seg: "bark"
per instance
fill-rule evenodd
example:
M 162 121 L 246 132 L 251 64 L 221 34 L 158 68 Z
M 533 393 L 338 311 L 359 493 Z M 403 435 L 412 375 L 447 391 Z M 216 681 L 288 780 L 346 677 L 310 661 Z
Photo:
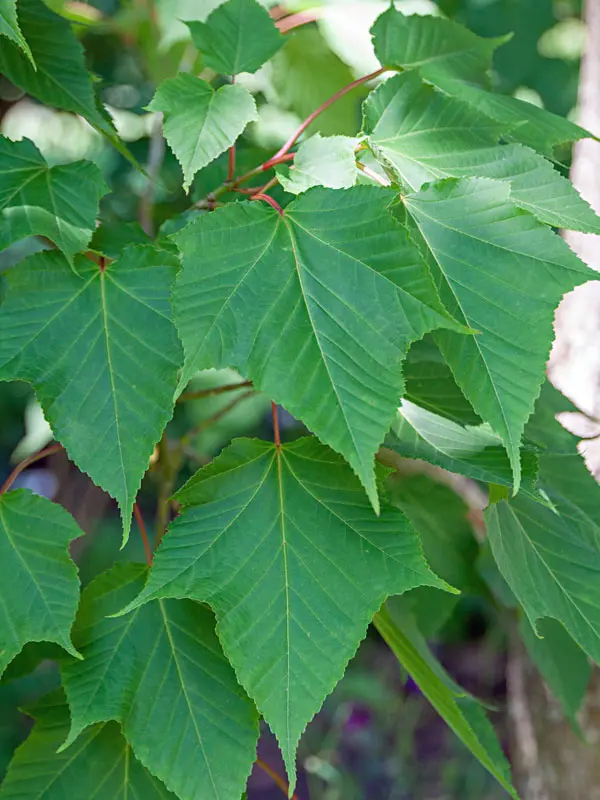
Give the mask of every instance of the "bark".
M 509 657 L 507 676 L 511 730 L 511 757 L 516 785 L 524 800 L 600 800 L 600 669 L 594 672 L 581 716 L 581 725 L 587 744 L 578 738 L 525 652 L 522 644 L 515 634 Z M 557 340 L 550 361 L 550 373 L 553 383 L 588 414 L 600 418 L 600 281 L 582 286 L 566 298 L 558 312 L 556 323 Z M 578 123 L 600 136 L 600 0 L 586 0 L 584 12 L 589 36 L 580 77 Z M 587 139 L 576 144 L 571 177 L 582 196 L 600 213 L 600 143 Z M 570 232 L 564 235 L 569 244 L 589 266 L 600 271 L 600 237 Z M 600 473 L 600 439 L 586 446 L 586 460 L 597 478 Z

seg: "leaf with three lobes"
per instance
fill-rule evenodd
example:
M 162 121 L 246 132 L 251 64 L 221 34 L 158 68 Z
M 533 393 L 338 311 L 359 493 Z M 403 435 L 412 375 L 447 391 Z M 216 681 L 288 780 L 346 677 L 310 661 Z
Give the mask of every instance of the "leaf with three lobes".
M 385 446 L 395 451 L 404 458 L 421 459 L 451 472 L 463 475 L 473 480 L 509 487 L 513 485 L 511 465 L 501 439 L 486 423 L 475 426 L 464 426 L 434 414 L 404 399 L 385 441 Z M 521 491 L 537 502 L 542 500 L 536 488 L 538 462 L 536 453 L 529 450 L 521 450 L 522 478 Z
M 17 17 L 17 13 L 16 0 L 3 0 L 0 10 L 0 35 L 3 35 L 17 44 L 29 59 L 35 69 L 35 63 L 29 47 L 20 29 Z
M 169 791 L 139 763 L 115 722 L 97 724 L 84 732 L 71 752 L 57 752 L 68 734 L 70 721 L 69 711 L 63 692 L 59 690 L 45 697 L 25 711 L 37 721 L 25 743 L 18 748 L 9 766 L 7 774 L 0 789 L 0 800 L 66 800 L 151 800 L 175 800 L 176 796 Z
M 214 618 L 211 612 L 192 600 L 154 600 L 127 616 L 111 617 L 143 590 L 147 567 L 127 563 L 117 565 L 92 582 L 84 592 L 72 635 L 85 660 L 62 662 L 62 678 L 71 713 L 71 729 L 65 746 L 77 748 L 79 735 L 89 726 L 107 720 L 118 721 L 137 758 L 173 792 L 182 800 L 239 800 L 256 756 L 258 728 L 256 711 L 238 684 L 233 670 L 223 654 L 214 630 Z
M 583 651 L 566 631 L 563 625 L 550 617 L 538 621 L 537 626 L 543 638 L 538 637 L 526 617 L 522 615 L 519 622 L 519 631 L 528 653 L 576 730 L 580 733 L 576 716 L 585 698 L 592 671 L 591 663 Z
M 540 471 L 539 484 L 555 507 L 556 512 L 520 497 L 494 504 L 484 512 L 489 540 L 494 557 L 502 574 L 525 611 L 534 629 L 538 619 L 549 617 L 558 620 L 582 649 L 596 662 L 600 662 L 600 489 L 577 450 L 577 439 L 569 434 L 554 420 L 549 420 L 555 410 L 548 414 L 548 405 L 554 402 L 554 391 L 547 387 L 538 402 L 535 415 L 546 421 L 545 437 L 550 445 L 555 442 L 559 448 L 540 453 Z
M 498 145 L 498 138 L 511 127 L 492 120 L 465 103 L 444 95 L 422 82 L 415 73 L 404 73 L 388 80 L 370 94 L 364 105 L 365 128 L 372 148 L 379 159 L 395 172 L 401 183 L 414 190 L 419 190 L 424 183 L 448 177 L 478 177 L 505 180 L 511 184 L 511 199 L 518 205 L 552 226 L 600 234 L 600 220 L 567 179 L 561 176 L 548 161 L 530 149 L 518 144 Z
M 43 641 L 56 643 L 75 656 L 77 652 L 71 643 L 70 631 L 75 615 L 79 598 L 79 583 L 77 570 L 68 553 L 69 543 L 83 534 L 73 519 L 65 510 L 46 499 L 24 490 L 17 490 L 0 495 L 0 675 L 28 641 Z
M 459 320 L 478 333 L 458 336 L 450 332 L 436 332 L 435 338 L 460 387 L 475 410 L 501 438 L 507 449 L 513 472 L 515 494 L 521 482 L 520 444 L 523 431 L 541 387 L 553 337 L 554 312 L 563 295 L 597 275 L 577 258 L 564 241 L 526 212 L 516 208 L 510 200 L 508 183 L 483 179 L 447 179 L 406 197 L 404 203 L 414 222 L 408 220 L 414 241 L 419 241 L 437 281 L 443 303 Z
M 351 188 L 356 182 L 357 170 L 355 159 L 355 151 L 358 141 L 355 137 L 339 136 L 321 137 L 318 133 L 301 143 L 295 156 L 293 167 L 289 168 L 282 167 L 278 169 L 279 181 L 285 190 L 294 194 L 299 194 L 314 186 L 321 185 L 333 189 Z
M 466 81 L 481 82 L 491 67 L 494 51 L 511 37 L 482 38 L 456 22 L 441 17 L 413 15 L 407 16 L 392 7 L 378 17 L 371 30 L 375 53 L 381 64 L 391 69 L 396 68 L 407 70 L 418 69 L 425 79 L 434 83 L 439 75 L 449 74 Z
M 62 166 L 49 167 L 42 155 L 32 142 L 25 139 L 17 143 L 0 136 L 0 250 L 30 235 L 44 236 L 54 242 L 72 264 L 75 254 L 87 247 L 95 228 L 100 198 L 109 191 L 98 167 L 90 162 L 80 161 Z
M 292 785 L 295 781 L 295 751 L 302 732 L 342 676 L 376 610 L 388 595 L 401 593 L 420 585 L 450 588 L 430 571 L 423 557 L 419 538 L 400 510 L 384 505 L 379 518 L 375 516 L 356 478 L 344 460 L 310 436 L 280 448 L 255 440 L 237 440 L 211 464 L 198 472 L 176 496 L 184 509 L 159 547 L 147 585 L 129 609 L 162 597 L 188 597 L 209 603 L 217 615 L 217 633 L 239 679 L 279 740 Z
M 158 88 L 148 110 L 164 112 L 164 136 L 183 169 L 184 189 L 188 189 L 196 173 L 233 145 L 248 123 L 257 119 L 256 104 L 251 94 L 241 85 L 224 85 L 215 91 L 206 81 L 181 72 L 176 78 L 166 80 Z
M 375 616 L 374 623 L 377 629 L 401 663 L 442 718 L 473 754 L 499 782 L 515 800 L 519 798 L 511 783 L 510 768 L 498 742 L 493 728 L 478 703 L 452 681 L 435 659 L 417 630 L 413 627 L 400 627 L 397 621 L 399 617 L 385 607 Z
M 228 0 L 211 12 L 205 22 L 187 22 L 195 46 L 201 51 L 204 64 L 218 73 L 229 75 L 235 75 L 242 72 L 253 73 L 274 55 L 284 45 L 285 39 L 279 32 L 267 10 L 256 0 Z
M 19 0 L 19 18 L 24 36 L 30 46 L 37 70 L 13 42 L 3 42 L 0 48 L 0 72 L 16 86 L 42 102 L 80 115 L 118 146 L 120 141 L 108 116 L 99 106 L 94 93 L 91 77 L 85 66 L 83 49 L 76 37 L 69 22 L 49 9 L 42 0 Z
M 425 338 L 414 343 L 410 349 L 403 370 L 406 386 L 404 397 L 411 402 L 434 414 L 464 425 L 478 425 L 482 421 L 475 413 L 454 379 L 451 371 L 433 340 L 432 334 L 428 334 Z
M 25 380 L 33 384 L 51 429 L 78 466 L 118 501 L 123 519 L 125 540 L 129 530 L 133 503 L 154 448 L 172 414 L 177 375 L 182 359 L 181 348 L 170 314 L 169 294 L 177 266 L 177 257 L 148 245 L 127 247 L 120 260 L 101 269 L 94 263 L 80 256 L 74 261 L 79 274 L 75 275 L 62 255 L 54 251 L 35 255 L 5 273 L 7 289 L 0 311 L 0 380 Z
M 304 422 L 323 441 L 345 457 L 362 480 L 375 509 L 378 503 L 372 459 L 392 421 L 403 389 L 401 365 L 409 345 L 433 328 L 447 327 L 462 331 L 441 305 L 426 265 L 406 234 L 387 211 L 395 193 L 378 187 L 361 186 L 346 190 L 312 189 L 287 207 L 283 216 L 259 203 L 237 203 L 198 218 L 174 237 L 184 257 L 174 292 L 174 313 L 186 354 L 182 384 L 197 370 L 206 367 L 233 367 L 252 380 L 258 388 Z

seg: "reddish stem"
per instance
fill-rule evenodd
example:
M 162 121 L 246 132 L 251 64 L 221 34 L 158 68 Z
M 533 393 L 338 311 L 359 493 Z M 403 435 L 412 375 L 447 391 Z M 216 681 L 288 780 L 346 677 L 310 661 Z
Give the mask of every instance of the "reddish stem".
M 343 96 L 358 86 L 371 80 L 377 77 L 385 72 L 387 68 L 383 67 L 376 71 L 360 78 L 356 80 L 344 87 L 326 101 L 307 117 L 297 130 L 272 158 L 267 161 L 263 164 L 263 170 L 267 170 L 280 160 L 293 146 L 302 134 L 318 116 L 326 110 Z
M 280 205 L 273 198 L 268 195 L 258 192 L 251 197 L 251 200 L 261 200 L 268 203 L 274 209 L 283 217 L 284 213 Z
M 63 446 L 60 444 L 55 444 L 44 449 L 26 458 L 19 464 L 14 469 L 0 489 L 0 496 L 9 490 L 18 476 L 30 465 L 40 460 L 63 450 Z
M 390 182 L 368 167 L 360 162 L 356 160 L 356 167 L 371 179 L 375 181 L 386 188 L 390 186 Z
M 185 392 L 178 398 L 178 402 L 184 402 L 192 400 L 200 399 L 229 392 L 248 387 L 252 387 L 252 382 L 248 380 L 240 382 L 196 391 Z
M 288 798 L 289 793 L 289 786 L 284 779 L 279 776 L 268 764 L 258 757 L 255 763 L 270 777 Z M 293 794 L 289 800 L 298 800 L 297 794 Z
M 281 446 L 280 427 L 279 422 L 278 408 L 276 403 L 273 400 L 271 404 L 272 409 L 272 413 L 274 436 L 274 443 L 278 450 Z
M 320 17 L 319 10 L 315 9 L 316 10 L 300 12 L 279 19 L 276 24 L 281 34 L 284 34 L 295 28 L 317 21 Z
M 99 260 L 99 267 L 101 272 L 104 273 L 106 265 L 106 260 L 104 256 L 101 256 Z
M 144 547 L 147 562 L 149 566 L 152 566 L 153 556 L 146 528 L 137 501 L 134 505 L 133 509 L 137 524 L 140 532 Z

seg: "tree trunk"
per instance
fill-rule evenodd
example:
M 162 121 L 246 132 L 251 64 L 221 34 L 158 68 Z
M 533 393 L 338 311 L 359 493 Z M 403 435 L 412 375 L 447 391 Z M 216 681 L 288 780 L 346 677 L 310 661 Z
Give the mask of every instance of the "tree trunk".
M 523 645 L 515 635 L 509 656 L 507 678 L 511 727 L 511 751 L 516 785 L 524 800 L 600 800 L 600 669 L 595 670 L 581 715 L 581 725 L 587 744 L 578 738 L 525 652 Z M 556 325 L 557 339 L 550 361 L 551 380 L 586 413 L 600 419 L 600 281 L 580 287 L 565 299 L 557 314 Z M 600 0 L 586 0 L 584 12 L 587 28 L 588 43 L 581 70 L 578 104 L 578 122 L 596 135 L 600 135 Z M 600 213 L 600 143 L 587 139 L 576 144 L 571 177 L 582 196 Z M 570 245 L 589 266 L 600 271 L 600 237 L 568 231 L 564 236 Z M 586 460 L 597 478 L 600 474 L 600 439 L 586 445 Z

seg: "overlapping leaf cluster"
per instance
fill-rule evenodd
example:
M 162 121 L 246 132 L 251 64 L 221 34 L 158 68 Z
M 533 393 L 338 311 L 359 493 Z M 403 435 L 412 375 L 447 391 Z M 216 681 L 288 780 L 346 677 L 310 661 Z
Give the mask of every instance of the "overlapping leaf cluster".
M 513 796 L 508 767 L 482 710 L 441 670 L 424 641 L 457 591 L 487 592 L 476 567 L 478 549 L 457 496 L 430 481 L 385 485 L 389 468 L 414 458 L 494 487 L 485 522 L 494 560 L 531 624 L 550 617 L 565 627 L 547 627 L 544 646 L 525 628 L 532 655 L 573 717 L 586 686 L 587 656 L 600 661 L 599 492 L 569 437 L 553 420 L 557 398 L 543 385 L 556 307 L 564 294 L 593 277 L 552 227 L 600 233 L 600 221 L 548 158 L 556 144 L 588 135 L 570 122 L 487 90 L 492 56 L 502 40 L 485 40 L 442 18 L 407 17 L 390 7 L 373 25 L 373 44 L 383 70 L 364 104 L 362 130 L 352 137 L 314 135 L 301 141 L 291 165 L 273 159 L 286 201 L 282 207 L 260 194 L 215 210 L 219 189 L 191 222 L 169 238 L 107 247 L 99 235 L 89 251 L 101 197 L 109 190 L 96 166 L 86 162 L 50 167 L 31 142 L 0 139 L 0 248 L 29 235 L 42 236 L 50 248 L 7 271 L 0 317 L 0 379 L 31 382 L 56 437 L 74 463 L 119 502 L 127 538 L 135 497 L 178 394 L 199 369 L 232 367 L 303 423 L 311 434 L 289 445 L 238 439 L 176 494 L 181 514 L 172 524 L 150 569 L 127 563 L 97 577 L 78 600 L 78 575 L 66 547 L 82 532 L 62 508 L 20 490 L 0 495 L 0 666 L 4 669 L 29 641 L 61 644 L 64 695 L 52 696 L 32 711 L 37 727 L 11 764 L 0 798 L 76 796 L 238 800 L 255 758 L 259 714 L 278 737 L 293 790 L 296 748 L 304 729 L 343 674 L 373 618 L 383 637 L 454 731 Z M 38 0 L 17 0 L 0 12 L 0 72 L 35 99 L 81 115 L 123 150 L 97 98 L 72 27 Z M 224 80 L 220 86 L 182 72 L 159 85 L 149 109 L 163 114 L 165 139 L 181 165 L 186 190 L 199 171 L 230 147 L 258 112 L 246 86 Z M 227 77 L 258 70 L 285 42 L 266 11 L 254 0 L 227 0 L 204 21 L 189 25 L 206 67 Z M 581 677 L 575 693 L 564 684 L 565 652 Z M 387 597 L 405 595 L 382 610 Z

